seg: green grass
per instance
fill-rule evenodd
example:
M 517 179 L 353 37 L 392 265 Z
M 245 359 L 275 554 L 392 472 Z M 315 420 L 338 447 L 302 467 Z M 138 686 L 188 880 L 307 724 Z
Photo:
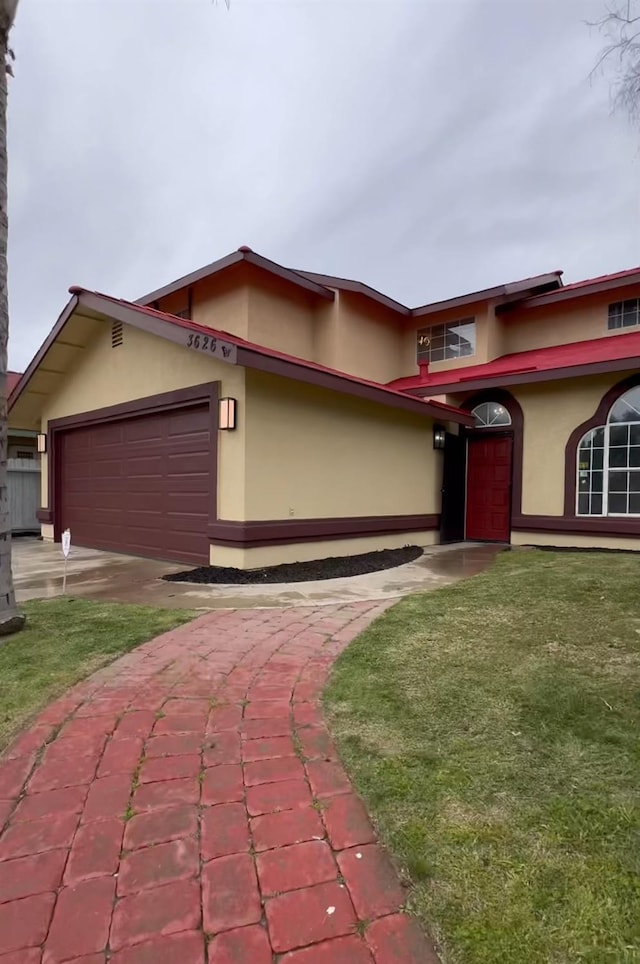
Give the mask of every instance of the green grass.
M 19 607 L 28 616 L 24 631 L 0 641 L 0 750 L 5 747 L 12 737 L 34 714 L 77 682 L 139 644 L 192 619 L 194 614 L 186 610 L 169 610 L 111 603 L 101 603 L 65 597 L 61 599 L 32 601 Z
M 348 768 L 399 865 L 412 882 L 408 907 L 427 925 L 446 964 L 547 964 L 640 962 L 640 556 L 520 551 L 501 554 L 490 572 L 447 589 L 406 598 L 376 622 L 340 657 L 325 697 L 331 725 Z

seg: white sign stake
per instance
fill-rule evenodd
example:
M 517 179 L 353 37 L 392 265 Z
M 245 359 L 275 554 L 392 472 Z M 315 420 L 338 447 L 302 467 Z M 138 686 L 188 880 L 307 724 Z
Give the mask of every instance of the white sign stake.
M 66 592 L 67 560 L 69 555 L 71 544 L 71 533 L 69 528 L 63 531 L 61 539 L 62 543 L 62 550 L 64 557 L 63 586 L 62 591 L 64 595 Z

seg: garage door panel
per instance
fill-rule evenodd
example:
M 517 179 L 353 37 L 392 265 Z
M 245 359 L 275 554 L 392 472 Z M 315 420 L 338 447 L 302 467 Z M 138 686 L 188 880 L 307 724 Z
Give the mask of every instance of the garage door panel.
M 144 445 L 148 445 L 159 442 L 163 442 L 166 432 L 166 419 L 159 416 L 155 416 L 146 418 L 146 424 L 142 424 L 141 420 L 133 419 L 124 424 L 122 428 L 122 442 L 140 443 Z
M 182 513 L 176 513 L 167 515 L 167 524 L 168 530 L 174 533 L 188 532 L 195 533 L 201 531 L 201 515 Z
M 201 407 L 196 415 L 193 409 L 177 409 L 167 414 L 167 416 L 164 420 L 167 432 L 171 435 L 177 435 L 185 437 L 199 434 L 205 437 L 209 437 L 210 425 L 210 414 L 208 408 Z
M 196 563 L 208 562 L 207 528 L 211 503 L 210 473 L 213 463 L 209 430 L 209 405 L 200 405 L 176 411 L 136 417 L 71 430 L 62 436 L 59 452 L 61 460 L 61 522 L 63 528 L 70 527 L 74 544 L 116 551 Z
M 127 476 L 142 477 L 155 477 L 162 478 L 165 471 L 166 457 L 161 453 L 157 453 L 152 455 L 131 457 L 124 459 L 122 463 L 124 470 L 123 474 Z
M 129 491 L 126 504 L 126 512 L 127 516 L 140 513 L 149 512 L 163 513 L 166 509 L 166 505 L 165 494 L 161 491 L 156 491 L 142 490 L 137 492 Z
M 123 439 L 123 425 L 121 421 L 101 424 L 99 433 L 89 440 L 91 448 L 99 449 L 113 445 L 121 444 Z
M 170 492 L 165 495 L 164 507 L 169 521 L 180 514 L 201 516 L 209 511 L 210 498 L 208 493 L 194 492 L 194 493 L 174 492 Z

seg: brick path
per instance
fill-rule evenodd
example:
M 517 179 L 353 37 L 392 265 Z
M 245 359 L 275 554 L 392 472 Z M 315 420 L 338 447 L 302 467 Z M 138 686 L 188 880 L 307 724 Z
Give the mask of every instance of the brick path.
M 334 657 L 387 605 L 385 601 L 316 608 L 214 612 L 146 644 L 89 678 L 43 712 L 0 760 L 0 938 L 0 964 L 206 964 L 428 964 L 437 960 L 415 923 L 400 911 L 405 895 L 340 764 L 320 713 L 319 696 Z

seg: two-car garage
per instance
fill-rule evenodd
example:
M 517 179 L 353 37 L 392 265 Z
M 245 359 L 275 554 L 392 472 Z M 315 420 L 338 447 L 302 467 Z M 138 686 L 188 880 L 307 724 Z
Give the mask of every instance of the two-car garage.
M 57 478 L 55 489 L 58 496 L 55 528 L 70 528 L 74 544 L 161 559 L 207 564 L 209 560 L 208 528 L 215 490 L 215 461 L 212 443 L 210 400 L 193 403 L 175 400 L 161 410 L 134 412 L 123 418 L 112 410 L 89 412 L 85 423 L 67 427 L 67 418 L 52 424 L 54 470 Z

